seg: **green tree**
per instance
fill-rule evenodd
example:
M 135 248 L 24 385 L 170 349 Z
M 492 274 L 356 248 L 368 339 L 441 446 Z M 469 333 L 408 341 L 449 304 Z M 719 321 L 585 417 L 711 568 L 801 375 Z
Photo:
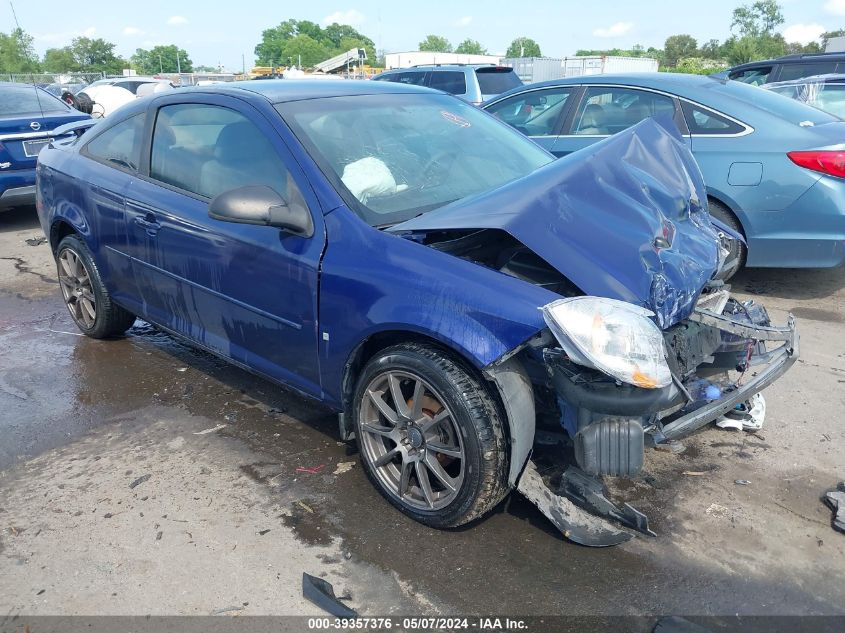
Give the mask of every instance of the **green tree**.
M 40 68 L 40 63 L 32 44 L 32 37 L 20 29 L 14 29 L 8 34 L 0 32 L 0 72 L 7 73 L 16 73 L 37 72 Z
M 418 48 L 419 51 L 437 52 L 452 52 L 452 44 L 444 37 L 436 35 L 428 35 L 424 40 L 419 43 Z
M 85 72 L 103 72 L 109 74 L 119 74 L 126 66 L 126 62 L 114 54 L 115 45 L 100 38 L 93 39 L 85 37 L 78 37 L 73 39 L 69 48 L 77 65 L 78 70 Z
M 312 37 L 306 34 L 300 34 L 286 41 L 281 51 L 281 62 L 287 65 L 295 65 L 303 67 L 311 67 L 331 57 L 331 52 L 319 42 Z
M 152 75 L 160 73 L 193 72 L 193 64 L 186 50 L 180 48 L 174 44 L 168 45 L 158 45 L 149 50 L 137 49 L 131 58 L 134 69 L 141 74 Z
M 722 57 L 722 48 L 718 39 L 710 39 L 700 47 L 700 53 L 701 57 L 709 59 L 718 59 Z
M 731 29 L 736 29 L 740 37 L 758 37 L 773 34 L 775 29 L 784 23 L 784 19 L 781 6 L 776 0 L 760 0 L 749 5 L 742 5 L 733 10 Z
M 519 37 L 514 39 L 507 50 L 506 57 L 538 57 L 542 56 L 541 50 L 538 44 L 533 39 L 526 37 Z
M 42 67 L 45 72 L 69 72 L 78 71 L 79 67 L 75 58 L 72 49 L 68 46 L 60 48 L 53 48 L 46 50 L 42 63 Z
M 698 56 L 698 49 L 697 40 L 688 34 L 672 35 L 666 39 L 664 46 L 664 61 L 666 65 L 673 66 L 677 65 L 679 59 Z
M 367 59 L 375 62 L 376 54 L 374 42 L 351 26 L 334 23 L 324 28 L 313 22 L 290 19 L 281 23 L 276 27 L 267 29 L 262 32 L 262 41 L 254 48 L 258 66 L 277 66 L 297 64 L 301 55 L 303 67 L 312 66 L 333 56 L 354 48 L 364 48 L 367 53 Z
M 467 38 L 456 47 L 454 52 L 462 54 L 481 55 L 487 55 L 487 49 L 482 46 L 480 42 Z

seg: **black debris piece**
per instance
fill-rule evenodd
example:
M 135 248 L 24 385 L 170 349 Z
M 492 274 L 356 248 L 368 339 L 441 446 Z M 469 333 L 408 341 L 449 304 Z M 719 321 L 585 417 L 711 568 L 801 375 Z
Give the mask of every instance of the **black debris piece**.
M 708 633 L 711 631 L 682 617 L 676 616 L 669 616 L 661 618 L 653 629 L 652 633 Z
M 47 241 L 46 237 L 38 237 L 36 238 L 30 238 L 25 240 L 26 244 L 30 246 L 38 246 L 43 244 Z
M 845 533 L 845 481 L 839 483 L 835 491 L 827 492 L 824 497 L 825 502 L 834 512 L 832 520 L 832 524 L 834 529 L 839 531 Z
M 328 613 L 334 616 L 342 618 L 358 618 L 357 612 L 340 602 L 335 595 L 332 584 L 320 578 L 315 577 L 307 573 L 303 573 L 303 596 L 308 600 Z
M 151 474 L 146 474 L 140 477 L 139 477 L 133 481 L 129 484 L 129 489 L 133 489 L 139 485 L 147 481 L 151 478 Z

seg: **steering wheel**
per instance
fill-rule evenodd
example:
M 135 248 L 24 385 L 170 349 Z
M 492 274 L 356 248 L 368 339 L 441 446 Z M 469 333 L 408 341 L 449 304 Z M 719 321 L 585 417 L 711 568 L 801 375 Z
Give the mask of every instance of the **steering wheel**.
M 453 163 L 456 157 L 454 150 L 440 150 L 434 154 L 431 158 L 427 160 L 420 170 L 422 187 L 424 187 L 428 184 L 432 184 L 430 182 L 434 176 L 435 168 L 445 169 L 447 168 L 439 163 L 450 156 Z

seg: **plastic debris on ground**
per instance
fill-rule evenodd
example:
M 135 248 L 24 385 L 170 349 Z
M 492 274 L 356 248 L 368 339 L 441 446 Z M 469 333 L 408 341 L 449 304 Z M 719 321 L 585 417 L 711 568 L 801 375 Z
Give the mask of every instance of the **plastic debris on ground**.
M 357 612 L 344 604 L 336 597 L 331 583 L 306 573 L 303 573 L 303 597 L 330 614 L 342 618 L 355 618 L 358 616 Z
M 838 483 L 837 489 L 826 493 L 824 497 L 824 501 L 834 512 L 832 523 L 833 528 L 841 532 L 845 533 L 845 481 Z
M 716 425 L 722 429 L 753 432 L 761 429 L 765 420 L 766 408 L 765 398 L 761 393 L 757 393 L 747 400 L 737 404 L 735 408 L 716 421 Z

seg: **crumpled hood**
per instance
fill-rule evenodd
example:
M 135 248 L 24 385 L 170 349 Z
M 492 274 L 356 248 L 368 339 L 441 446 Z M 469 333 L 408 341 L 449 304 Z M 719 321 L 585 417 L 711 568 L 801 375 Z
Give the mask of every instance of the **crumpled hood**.
M 651 309 L 660 328 L 668 327 L 689 316 L 704 284 L 712 278 L 720 263 L 720 243 L 706 207 L 706 191 L 699 168 L 671 119 L 648 119 L 599 143 L 560 159 L 523 178 L 492 191 L 457 202 L 391 227 L 389 231 L 397 233 L 471 229 L 502 229 L 539 255 L 587 294 L 623 300 Z

